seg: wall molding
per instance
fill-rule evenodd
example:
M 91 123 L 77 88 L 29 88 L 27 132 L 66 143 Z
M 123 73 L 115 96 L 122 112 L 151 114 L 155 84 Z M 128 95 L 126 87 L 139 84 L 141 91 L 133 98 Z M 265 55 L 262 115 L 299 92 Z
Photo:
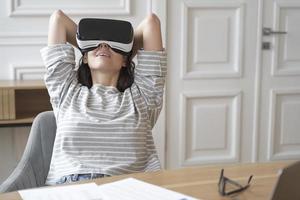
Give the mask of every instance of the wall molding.
M 29 80 L 36 79 L 37 75 L 39 77 L 43 77 L 46 71 L 46 70 L 43 64 L 35 63 L 29 63 L 25 64 L 11 64 L 12 74 L 12 79 L 15 80 Z M 27 78 L 31 76 L 34 78 Z
M 37 5 L 23 5 L 21 0 L 9 0 L 8 15 L 11 17 L 21 17 L 44 16 L 48 16 L 55 10 L 61 9 L 69 15 L 75 15 L 73 16 L 84 15 L 100 16 L 105 15 L 130 15 L 131 11 L 130 6 L 130 0 L 120 0 L 118 5 L 110 6 L 112 5 L 105 5 L 105 3 L 100 3 L 96 5 L 80 4 L 75 4 L 71 6 L 66 6 L 49 4 L 45 4 L 41 6 Z
M 45 46 L 47 43 L 47 33 L 38 33 L 20 32 L 9 32 L 5 33 L 0 33 L 0 46 Z

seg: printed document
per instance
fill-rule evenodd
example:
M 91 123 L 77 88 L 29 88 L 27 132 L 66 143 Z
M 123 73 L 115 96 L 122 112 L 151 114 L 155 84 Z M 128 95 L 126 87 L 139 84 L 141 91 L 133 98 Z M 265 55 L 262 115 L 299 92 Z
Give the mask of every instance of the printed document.
M 102 197 L 103 195 L 103 200 L 195 200 L 197 199 L 180 193 L 179 193 L 148 183 L 132 178 L 128 178 L 122 180 L 98 186 L 98 188 L 101 192 Z
M 138 180 L 134 178 L 127 178 L 125 179 L 97 186 L 95 183 L 82 184 L 65 186 L 40 188 L 36 189 L 20 190 L 19 193 L 23 200 L 63 200 L 67 199 L 78 200 L 195 200 L 197 199 L 177 192 L 176 192 L 142 181 Z
M 68 199 L 77 200 L 103 200 L 103 198 L 101 198 L 101 194 L 99 194 L 98 187 L 95 183 L 87 183 L 89 184 L 70 185 L 66 186 L 54 187 L 49 187 L 33 189 L 22 190 L 18 191 L 23 200 L 64 200 Z

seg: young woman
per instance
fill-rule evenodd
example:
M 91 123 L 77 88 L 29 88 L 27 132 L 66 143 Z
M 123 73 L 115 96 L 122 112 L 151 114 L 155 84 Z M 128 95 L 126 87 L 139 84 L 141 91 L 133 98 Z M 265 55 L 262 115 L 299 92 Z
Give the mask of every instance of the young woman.
M 57 130 L 49 173 L 45 184 L 51 185 L 71 182 L 86 179 L 138 172 L 160 170 L 160 163 L 155 148 L 151 131 L 155 123 L 162 106 L 166 68 L 166 55 L 163 50 L 161 37 L 160 22 L 157 16 L 152 14 L 145 18 L 136 29 L 134 35 L 133 56 L 124 56 L 114 51 L 105 43 L 100 44 L 98 48 L 84 54 L 81 60 L 79 69 L 75 71 L 75 58 L 73 46 L 77 47 L 76 40 L 77 25 L 61 11 L 55 11 L 50 18 L 49 25 L 48 46 L 41 50 L 41 54 L 47 69 L 45 81 L 50 97 L 57 124 Z M 131 59 L 136 53 L 138 62 L 135 70 Z

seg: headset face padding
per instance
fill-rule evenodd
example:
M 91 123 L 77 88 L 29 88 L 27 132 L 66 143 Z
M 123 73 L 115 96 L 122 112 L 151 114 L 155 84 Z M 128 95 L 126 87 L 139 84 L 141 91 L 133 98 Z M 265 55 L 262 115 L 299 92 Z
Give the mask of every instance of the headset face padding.
M 118 20 L 107 19 L 91 18 L 84 18 L 80 20 L 77 29 L 77 33 L 76 37 L 79 48 L 83 53 L 90 51 L 98 47 L 101 43 L 105 43 L 109 45 L 113 50 L 123 55 L 127 55 L 131 52 L 133 44 L 134 34 L 133 28 L 130 22 L 126 21 Z

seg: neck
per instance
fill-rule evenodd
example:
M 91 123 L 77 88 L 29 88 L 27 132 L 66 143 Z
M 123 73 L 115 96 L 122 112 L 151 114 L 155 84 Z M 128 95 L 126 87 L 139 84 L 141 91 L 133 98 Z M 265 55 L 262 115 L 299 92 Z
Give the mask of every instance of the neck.
M 106 86 L 111 86 L 115 87 L 117 86 L 118 76 L 119 78 L 119 73 L 111 74 L 104 73 L 97 71 L 92 71 L 91 69 L 92 82 L 93 80 L 93 85 L 96 84 L 100 84 Z

